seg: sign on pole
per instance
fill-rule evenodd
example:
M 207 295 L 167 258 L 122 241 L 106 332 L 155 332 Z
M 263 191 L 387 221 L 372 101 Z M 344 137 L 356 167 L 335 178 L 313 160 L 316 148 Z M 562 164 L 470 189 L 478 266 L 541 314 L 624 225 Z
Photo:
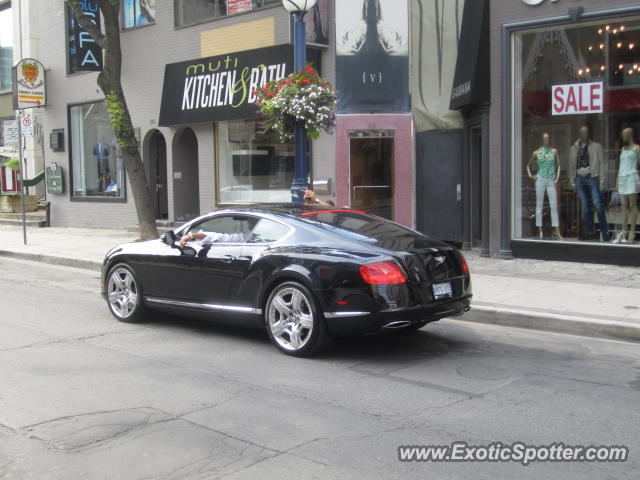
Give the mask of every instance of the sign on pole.
M 38 60 L 27 58 L 18 62 L 14 69 L 14 109 L 19 110 L 46 105 L 45 72 L 43 65 Z
M 4 142 L 6 146 L 11 146 L 16 147 L 20 144 L 19 139 L 18 125 L 16 120 L 6 120 L 2 122 L 3 130 L 3 134 Z
M 32 137 L 33 135 L 33 130 L 34 130 L 32 121 L 31 117 L 23 117 L 21 120 L 21 133 L 22 137 Z

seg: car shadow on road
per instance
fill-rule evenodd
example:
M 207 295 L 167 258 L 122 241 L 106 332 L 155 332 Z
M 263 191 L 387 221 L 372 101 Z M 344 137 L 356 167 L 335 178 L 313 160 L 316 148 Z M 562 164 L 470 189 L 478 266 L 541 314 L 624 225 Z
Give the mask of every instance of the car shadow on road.
M 266 330 L 259 328 L 249 327 L 237 325 L 233 325 L 231 321 L 223 321 L 203 315 L 192 315 L 176 314 L 161 312 L 155 312 L 145 321 L 144 325 L 151 326 L 156 326 L 166 330 L 189 331 L 197 334 L 228 337 L 231 340 L 244 341 L 250 344 L 262 344 L 269 345 L 270 343 Z
M 326 350 L 311 357 L 320 361 L 359 361 L 368 362 L 396 360 L 408 361 L 421 359 L 426 360 L 447 355 L 454 355 L 461 351 L 477 348 L 477 344 L 469 340 L 468 334 L 461 338 L 462 331 L 471 330 L 459 325 L 451 332 L 428 325 L 417 331 L 404 331 L 371 335 L 359 335 L 335 338 L 331 346 Z M 145 324 L 165 329 L 195 333 L 199 335 L 221 337 L 238 343 L 238 348 L 263 348 L 273 348 L 273 353 L 277 351 L 270 341 L 265 329 L 235 325 L 205 316 L 191 316 L 155 312 Z

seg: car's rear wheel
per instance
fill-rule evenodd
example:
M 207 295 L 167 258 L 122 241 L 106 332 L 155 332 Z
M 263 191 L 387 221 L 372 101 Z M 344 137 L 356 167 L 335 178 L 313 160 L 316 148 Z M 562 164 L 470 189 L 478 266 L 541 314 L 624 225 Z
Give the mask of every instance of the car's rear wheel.
M 126 264 L 122 263 L 115 266 L 110 270 L 107 279 L 107 300 L 110 310 L 114 317 L 120 321 L 130 323 L 138 322 L 144 319 L 145 312 L 140 285 L 132 268 Z
M 296 356 L 301 356 L 313 354 L 325 349 L 331 342 L 331 337 L 313 296 L 307 288 L 296 282 L 286 282 L 276 287 L 271 293 L 266 303 L 265 314 L 265 319 L 267 330 L 272 341 L 279 349 L 285 353 Z

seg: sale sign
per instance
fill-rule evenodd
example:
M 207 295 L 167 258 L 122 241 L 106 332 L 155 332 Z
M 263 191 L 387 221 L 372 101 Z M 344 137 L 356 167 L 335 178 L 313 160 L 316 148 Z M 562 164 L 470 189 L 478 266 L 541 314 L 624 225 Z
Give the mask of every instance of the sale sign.
M 603 99 L 604 95 L 603 86 L 603 82 L 569 84 L 552 86 L 552 115 L 587 114 L 603 112 Z
M 252 0 L 228 0 L 227 14 L 239 13 L 252 10 L 253 6 Z

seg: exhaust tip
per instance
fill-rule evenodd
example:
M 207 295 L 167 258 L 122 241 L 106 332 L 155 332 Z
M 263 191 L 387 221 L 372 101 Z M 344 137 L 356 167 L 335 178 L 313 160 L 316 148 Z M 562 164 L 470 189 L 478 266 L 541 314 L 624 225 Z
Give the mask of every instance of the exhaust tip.
M 407 327 L 411 325 L 411 321 L 394 321 L 384 325 L 383 328 L 388 329 L 395 329 Z

